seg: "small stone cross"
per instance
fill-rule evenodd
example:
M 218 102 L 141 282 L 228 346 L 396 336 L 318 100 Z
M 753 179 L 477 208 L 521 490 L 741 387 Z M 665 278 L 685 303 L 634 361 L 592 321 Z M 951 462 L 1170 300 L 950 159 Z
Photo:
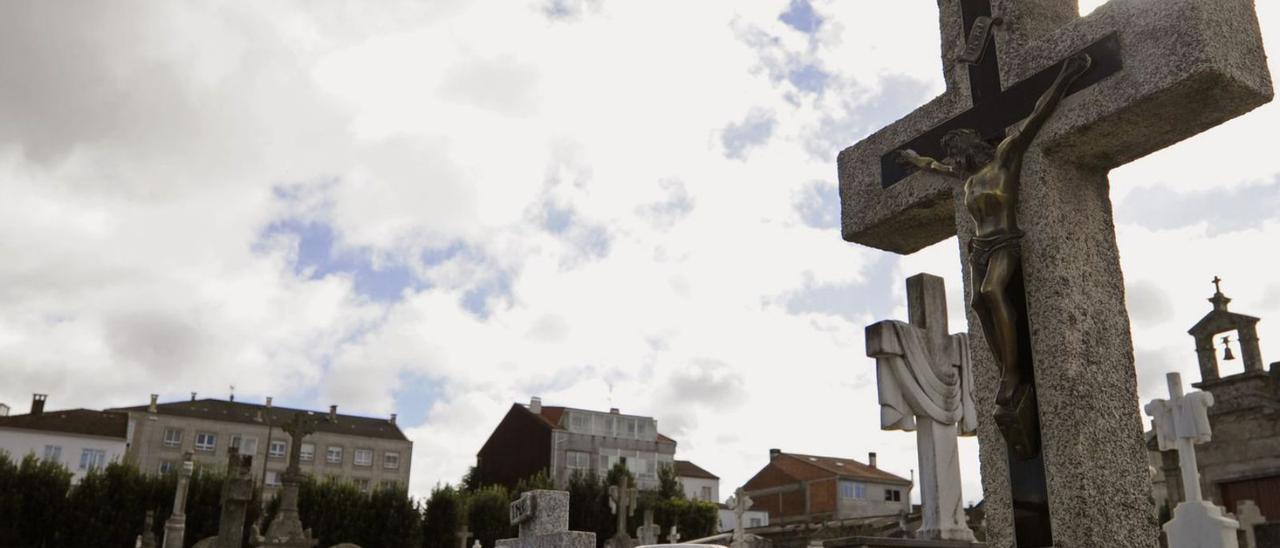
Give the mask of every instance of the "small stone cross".
M 668 544 L 678 544 L 681 538 L 681 536 L 678 531 L 678 525 L 672 525 L 668 534 Z
M 657 544 L 661 530 L 660 526 L 654 523 L 653 510 L 645 510 L 644 515 L 644 524 L 637 528 L 637 538 L 641 544 Z
M 290 435 L 291 440 L 288 465 L 286 474 L 300 474 L 300 454 L 303 439 L 316 431 L 317 420 L 308 413 L 298 412 L 293 414 L 289 422 L 282 426 L 282 430 Z
M 1236 532 L 1240 524 L 1224 515 L 1222 508 L 1203 500 L 1194 445 L 1209 442 L 1212 435 L 1207 411 L 1214 403 L 1212 393 L 1199 391 L 1184 395 L 1180 373 L 1167 373 L 1167 380 L 1170 399 L 1154 399 L 1143 408 L 1151 418 L 1160 451 L 1177 450 L 1185 499 L 1175 507 L 1173 518 L 1163 526 L 1168 538 L 1170 548 L 1238 548 Z
M 474 536 L 465 523 L 464 523 L 461 528 L 456 534 L 459 541 L 458 548 L 467 548 L 467 540 Z
M 1245 548 L 1257 548 L 1257 542 L 1254 527 L 1267 521 L 1257 504 L 1252 500 L 1241 500 L 1237 505 L 1236 518 L 1245 537 Z

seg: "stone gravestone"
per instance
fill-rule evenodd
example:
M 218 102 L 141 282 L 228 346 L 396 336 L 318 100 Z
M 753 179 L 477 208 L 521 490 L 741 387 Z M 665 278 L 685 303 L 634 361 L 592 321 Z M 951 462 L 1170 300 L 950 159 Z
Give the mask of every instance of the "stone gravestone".
M 1184 395 L 1180 375 L 1176 373 L 1168 373 L 1167 378 L 1170 400 L 1155 399 L 1143 408 L 1151 416 L 1160 451 L 1177 450 L 1185 495 L 1184 500 L 1175 507 L 1172 519 L 1163 526 L 1167 536 L 1169 548 L 1238 548 L 1237 535 L 1239 523 L 1225 516 L 1223 509 L 1203 499 L 1194 445 L 1207 442 L 1211 439 L 1211 431 L 1207 409 L 1214 404 L 1212 393 L 1199 391 Z
M 678 544 L 680 540 L 681 536 L 678 531 L 678 525 L 672 525 L 668 534 L 667 541 L 668 539 L 668 544 Z
M 596 548 L 595 533 L 568 531 L 569 511 L 569 493 L 564 491 L 536 490 L 523 493 L 519 499 L 511 504 L 510 515 L 511 523 L 518 526 L 518 537 L 514 539 L 503 539 L 496 542 L 495 548 Z
M 166 520 L 163 544 L 163 548 L 183 548 L 185 532 L 185 509 L 188 487 L 194 468 L 192 460 L 193 456 L 192 452 L 185 452 L 182 466 L 178 472 L 177 485 L 174 504 L 170 517 Z
M 1257 505 L 1253 500 L 1242 500 L 1237 505 L 1236 520 L 1238 521 L 1244 541 L 1243 548 L 1258 548 L 1258 545 L 1255 532 L 1255 526 L 1265 523 L 1266 519 Z
M 1001 367 L 986 345 L 973 345 L 980 452 L 989 544 L 994 548 L 1047 546 L 1149 548 L 1156 545 L 1156 525 L 1151 517 L 1145 455 L 1141 439 L 1133 354 L 1107 181 L 1111 169 L 1192 136 L 1269 101 L 1273 93 L 1252 0 L 1111 0 L 1083 18 L 1073 0 L 938 0 L 946 93 L 840 153 L 838 162 L 844 239 L 905 255 L 958 234 L 963 263 L 971 263 L 971 243 L 982 257 L 993 242 L 974 241 L 975 224 L 965 205 L 965 195 L 945 176 L 907 170 L 898 164 L 903 149 L 941 158 L 943 135 L 967 127 L 986 140 L 1006 139 L 1006 130 L 1034 112 L 1039 95 L 1049 88 L 1065 62 L 1086 53 L 1093 65 L 1066 89 L 1060 108 L 1018 158 L 1022 183 L 1016 201 L 1004 203 L 1016 209 L 1020 235 L 1019 294 L 1025 302 L 1019 366 L 1033 390 L 1038 444 L 1014 455 L 994 420 Z M 969 310 L 970 335 L 983 341 L 979 312 Z M 965 269 L 967 300 L 982 296 L 971 272 Z
M 922 273 L 907 279 L 907 291 L 909 323 L 891 320 L 878 322 L 865 328 L 867 356 L 876 358 L 882 430 L 916 431 L 920 476 L 922 523 L 916 538 L 975 541 L 974 534 L 967 525 L 962 497 L 957 442 L 957 434 L 974 435 L 977 427 L 977 415 L 973 397 L 973 378 L 966 333 L 951 335 L 948 331 L 944 282 L 942 278 Z
M 154 511 L 148 510 L 145 514 L 142 534 L 137 537 L 136 546 L 139 548 L 156 548 L 156 543 L 155 536 L 153 531 L 154 523 Z
M 193 548 L 241 548 L 243 540 L 243 528 L 248 506 L 253 499 L 254 483 L 251 475 L 252 455 L 239 455 L 237 448 L 230 448 L 228 452 L 228 462 L 227 475 L 221 490 L 221 510 L 218 535 L 201 540 L 195 544 Z
M 661 531 L 661 527 L 653 522 L 654 517 L 652 510 L 645 510 L 643 524 L 637 528 L 636 534 L 639 544 L 644 545 L 658 544 Z
M 299 412 L 294 414 L 289 423 L 281 428 L 290 435 L 291 441 L 289 448 L 289 464 L 282 478 L 279 508 L 275 517 L 269 525 L 265 535 L 260 534 L 255 524 L 251 537 L 253 545 L 280 548 L 312 548 L 319 542 L 312 537 L 310 529 L 304 529 L 298 513 L 298 484 L 304 479 L 300 467 L 300 451 L 304 438 L 316 430 L 315 419 L 306 413 Z
M 621 474 L 618 485 L 609 486 L 609 495 L 611 510 L 615 515 L 617 522 L 616 526 L 617 530 L 614 536 L 606 541 L 605 548 L 630 548 L 634 546 L 634 542 L 627 533 L 627 518 L 634 514 L 637 497 L 637 490 L 629 485 L 629 477 L 625 474 Z

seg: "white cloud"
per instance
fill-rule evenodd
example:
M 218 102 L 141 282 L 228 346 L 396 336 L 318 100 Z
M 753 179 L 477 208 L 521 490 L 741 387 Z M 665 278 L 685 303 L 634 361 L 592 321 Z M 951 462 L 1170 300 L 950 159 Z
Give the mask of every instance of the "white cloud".
M 243 399 L 265 396 L 368 414 L 396 412 L 415 442 L 414 491 L 459 478 L 492 428 L 513 402 L 540 394 L 546 403 L 657 415 L 662 429 L 679 437 L 681 453 L 736 485 L 763 466 L 768 448 L 856 457 L 877 450 L 882 467 L 906 476 L 916 466 L 913 436 L 878 431 L 873 369 L 862 348 L 863 324 L 905 314 L 904 278 L 921 270 L 947 275 L 953 331 L 964 323 L 956 244 L 952 239 L 900 260 L 842 242 L 808 194 L 835 186 L 834 152 L 942 89 L 934 7 L 920 3 L 817 3 L 818 33 L 807 36 L 777 20 L 789 3 L 599 2 L 493 2 L 389 3 L 367 12 L 347 3 L 107 5 L 96 15 L 54 3 L 7 5 L 0 22 L 0 80 L 24 84 L 0 89 L 0 177 L 7 195 L 0 208 L 0 358 L 6 378 L 0 401 L 23 402 L 31 391 L 50 392 L 54 407 L 138 404 L 150 393 L 220 392 L 233 383 Z M 1275 219 L 1213 237 L 1202 223 L 1166 231 L 1143 227 L 1117 211 L 1125 270 L 1135 297 L 1167 296 L 1133 316 L 1144 399 L 1162 369 L 1195 370 L 1185 329 L 1206 307 L 1207 279 L 1219 273 L 1242 313 L 1280 315 L 1280 293 L 1248 252 L 1276 242 Z M 1277 111 L 1268 108 L 1114 172 L 1116 202 L 1137 186 L 1183 191 L 1273 178 L 1259 139 Z M 351 272 L 295 268 L 308 235 L 266 231 L 286 219 L 331 227 L 335 245 L 380 264 L 408 265 L 424 285 L 389 303 L 362 296 Z M 723 132 L 757 113 L 773 116 L 768 138 L 727 158 Z M 817 287 L 856 292 L 847 301 L 789 308 L 788 297 Z M 962 441 L 967 499 L 979 498 L 975 442 Z M 806 65 L 825 71 L 822 89 L 802 89 L 787 74 Z M 1270 35 L 1280 19 L 1260 5 Z M 418 394 L 409 379 L 424 379 L 433 389 Z

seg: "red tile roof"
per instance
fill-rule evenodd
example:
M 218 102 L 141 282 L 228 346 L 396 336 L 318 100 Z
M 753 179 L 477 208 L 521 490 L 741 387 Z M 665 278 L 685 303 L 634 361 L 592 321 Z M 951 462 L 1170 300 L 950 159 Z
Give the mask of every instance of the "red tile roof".
M 786 482 L 785 478 L 795 481 L 808 481 L 835 477 L 876 482 L 910 485 L 911 481 L 878 468 L 874 468 L 853 459 L 789 453 L 780 453 L 747 483 L 746 489 L 759 489 L 771 487 Z
M 48 411 L 37 414 L 29 414 L 0 417 L 0 428 L 8 428 L 87 435 L 114 438 L 126 440 L 128 425 L 128 414 L 84 409 L 72 409 L 59 411 Z
M 703 478 L 706 479 L 720 479 L 715 475 L 695 464 L 689 461 L 674 460 L 674 470 L 677 477 Z

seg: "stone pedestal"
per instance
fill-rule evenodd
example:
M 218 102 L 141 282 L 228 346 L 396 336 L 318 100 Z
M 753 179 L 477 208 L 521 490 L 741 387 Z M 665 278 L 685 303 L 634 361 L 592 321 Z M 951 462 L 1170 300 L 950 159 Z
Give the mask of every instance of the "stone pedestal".
M 594 533 L 568 531 L 569 493 L 564 491 L 536 490 L 521 494 L 521 498 L 511 504 L 511 524 L 519 526 L 518 537 L 514 539 L 503 539 L 496 542 L 495 548 L 596 548 L 596 537 Z
M 1222 508 L 1205 501 L 1186 501 L 1179 504 L 1174 511 L 1174 517 L 1163 526 L 1169 542 L 1169 548 L 1238 548 L 1237 532 L 1240 526 L 1237 521 L 1225 516 Z

